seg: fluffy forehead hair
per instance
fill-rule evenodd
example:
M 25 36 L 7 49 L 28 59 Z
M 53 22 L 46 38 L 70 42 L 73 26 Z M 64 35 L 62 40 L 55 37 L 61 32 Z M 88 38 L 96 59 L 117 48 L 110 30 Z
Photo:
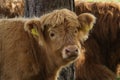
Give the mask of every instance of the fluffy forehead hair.
M 66 22 L 67 20 L 68 25 L 73 26 L 77 25 L 75 26 L 77 26 L 78 23 L 79 25 L 78 21 L 77 17 L 78 19 L 78 17 L 75 13 L 67 9 L 63 9 L 59 10 L 54 10 L 53 12 L 46 14 L 42 16 L 41 17 L 40 19 L 43 25 L 49 24 L 53 26 L 54 28 L 55 25 L 59 25 Z

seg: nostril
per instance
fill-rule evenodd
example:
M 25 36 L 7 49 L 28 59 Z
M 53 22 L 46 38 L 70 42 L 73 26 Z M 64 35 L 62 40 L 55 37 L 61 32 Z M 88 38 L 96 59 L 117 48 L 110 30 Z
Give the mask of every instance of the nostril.
M 70 52 L 67 48 L 66 51 L 65 49 L 66 53 Z

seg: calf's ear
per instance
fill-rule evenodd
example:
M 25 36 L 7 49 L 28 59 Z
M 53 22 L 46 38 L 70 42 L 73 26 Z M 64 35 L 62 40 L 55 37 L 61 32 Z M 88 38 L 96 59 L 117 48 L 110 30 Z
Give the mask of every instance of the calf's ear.
M 80 24 L 80 34 L 79 32 L 80 36 L 80 40 L 83 41 L 84 41 L 88 38 L 89 32 L 93 27 L 93 26 L 96 21 L 96 17 L 93 15 L 89 13 L 83 13 L 78 16 L 78 20 Z
M 29 20 L 31 21 L 27 21 L 24 26 L 25 31 L 27 31 L 29 35 L 31 35 L 38 41 L 40 45 L 43 45 L 44 41 L 43 30 L 42 32 L 41 23 L 39 20 Z

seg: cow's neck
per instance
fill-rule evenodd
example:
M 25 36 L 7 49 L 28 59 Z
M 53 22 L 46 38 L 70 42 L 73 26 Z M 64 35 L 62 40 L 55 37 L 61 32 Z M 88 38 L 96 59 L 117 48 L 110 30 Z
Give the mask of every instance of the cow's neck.
M 40 77 L 42 74 L 44 77 L 41 79 L 40 80 L 56 80 L 57 73 L 61 65 L 60 62 L 58 61 L 57 57 L 54 56 L 54 55 L 51 55 L 51 56 L 49 54 L 52 54 L 48 51 L 48 49 L 46 50 L 45 49 L 41 49 L 42 51 L 40 51 L 36 53 L 40 53 L 39 57 L 38 58 L 39 58 L 38 63 L 40 64 L 40 67 L 41 69 L 40 69 Z M 41 60 L 43 60 L 42 62 Z M 43 65 L 41 66 L 41 64 Z M 42 79 L 45 78 L 45 79 Z M 39 49 L 40 50 L 40 49 Z M 40 63 L 39 63 L 40 62 Z
M 47 63 L 48 62 L 46 66 L 46 68 L 48 79 L 45 80 L 56 80 L 57 74 L 58 71 L 61 65 L 56 56 L 53 55 L 49 56 L 51 55 L 47 55 L 47 61 L 48 59 Z M 50 54 L 52 53 L 48 53 L 46 54 Z M 47 52 L 49 52 L 48 50 Z
M 34 76 L 33 79 L 38 80 L 56 80 L 56 78 L 57 72 L 60 67 L 60 63 L 57 58 L 56 56 L 52 55 L 51 56 L 48 54 L 51 54 L 49 50 L 47 49 L 45 49 L 39 46 L 37 41 L 32 37 L 30 35 L 31 39 L 31 45 L 33 49 L 34 54 L 33 55 L 35 56 L 36 64 L 40 65 L 39 66 L 39 70 L 38 68 L 39 72 L 38 75 Z

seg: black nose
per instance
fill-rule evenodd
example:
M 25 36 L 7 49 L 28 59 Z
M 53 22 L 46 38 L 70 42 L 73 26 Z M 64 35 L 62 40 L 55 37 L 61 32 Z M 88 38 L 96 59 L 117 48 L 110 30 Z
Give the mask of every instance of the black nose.
M 70 45 L 66 47 L 65 48 L 65 54 L 69 57 L 73 57 L 78 56 L 79 52 L 79 50 L 77 46 L 75 45 Z

